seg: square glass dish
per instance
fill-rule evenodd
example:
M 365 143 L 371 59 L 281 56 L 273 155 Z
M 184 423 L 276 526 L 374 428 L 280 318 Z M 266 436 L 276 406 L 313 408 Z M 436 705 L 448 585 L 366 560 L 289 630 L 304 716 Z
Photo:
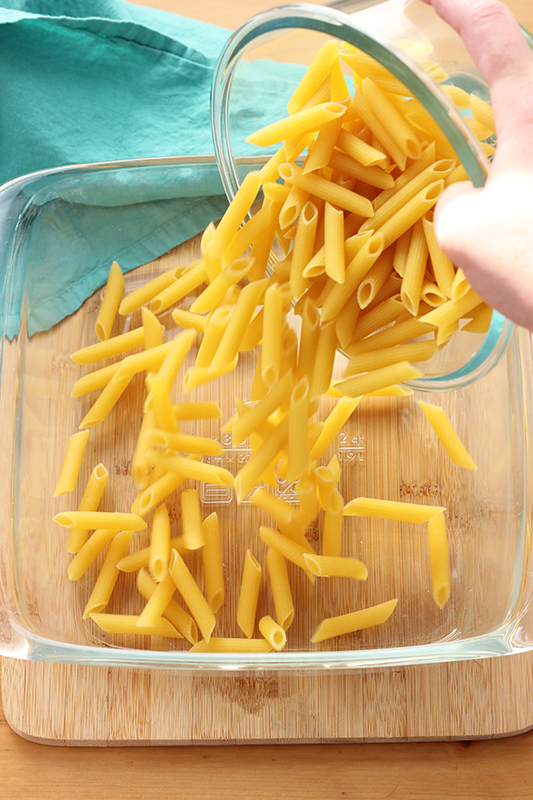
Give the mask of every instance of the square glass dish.
M 341 470 L 339 489 L 346 503 L 359 495 L 445 507 L 451 566 L 451 598 L 441 611 L 432 599 L 427 525 L 358 517 L 344 517 L 342 554 L 360 559 L 369 567 L 367 581 L 319 577 L 313 585 L 293 563 L 288 565 L 295 610 L 284 651 L 264 653 L 190 653 L 187 640 L 106 633 L 82 615 L 105 553 L 76 582 L 68 579 L 67 531 L 52 520 L 59 511 L 76 510 L 92 468 L 102 462 L 110 473 L 99 510 L 129 512 L 138 492 L 131 478 L 131 463 L 146 394 L 143 375 L 137 375 L 107 419 L 91 430 L 76 490 L 54 499 L 53 495 L 67 443 L 97 396 L 97 392 L 71 398 L 72 385 L 93 368 L 73 363 L 70 353 L 95 341 L 94 326 L 103 291 L 99 289 L 74 313 L 42 331 L 38 303 L 66 291 L 62 270 L 42 270 L 52 241 L 56 252 L 85 254 L 88 266 L 99 248 L 102 231 L 97 225 L 72 225 L 72 208 L 113 196 L 113 203 L 148 218 L 163 200 L 181 196 L 180 185 L 193 171 L 216 169 L 212 158 L 174 158 L 75 166 L 24 177 L 0 189 L 1 255 L 6 301 L 2 337 L 1 414 L 4 445 L 0 540 L 0 653 L 14 657 L 66 663 L 228 671 L 237 670 L 348 669 L 470 659 L 511 653 L 532 648 L 530 527 L 531 513 L 532 349 L 530 335 L 500 322 L 486 334 L 460 334 L 454 347 L 472 368 L 460 388 L 442 378 L 451 367 L 439 353 L 439 387 L 418 385 L 404 397 L 365 397 L 320 460 L 325 465 L 336 454 Z M 266 548 L 259 536 L 260 525 L 273 526 L 272 518 L 246 500 L 237 505 L 233 488 L 188 481 L 182 488 L 198 487 L 203 517 L 216 511 L 220 521 L 226 600 L 217 615 L 216 636 L 243 637 L 235 620 L 245 552 L 249 549 L 263 568 L 257 616 L 275 615 L 266 566 Z M 248 440 L 235 447 L 222 427 L 234 413 L 236 398 L 248 399 L 258 356 L 254 350 L 242 354 L 235 372 L 185 393 L 177 380 L 173 388 L 173 402 L 216 401 L 222 418 L 183 423 L 182 433 L 211 437 L 222 444 L 222 455 L 206 458 L 235 474 L 252 454 Z M 398 607 L 385 624 L 314 644 L 310 640 L 320 620 L 395 599 Z M 441 405 L 478 466 L 477 471 L 462 469 L 450 461 L 421 411 L 418 399 Z M 198 237 L 125 275 L 125 294 L 159 273 L 199 257 Z M 121 573 L 106 613 L 139 614 L 144 604 L 131 573 Z M 173 537 L 182 534 L 179 489 L 167 499 Z M 294 486 L 278 480 L 275 493 L 296 509 L 298 500 Z M 148 546 L 153 511 L 147 517 L 148 529 L 133 534 L 130 553 Z M 193 551 L 184 558 L 205 591 L 201 554 Z M 140 310 L 120 319 L 113 332 L 119 334 L 141 324 Z M 323 512 L 307 532 L 310 543 L 321 547 Z M 324 420 L 336 401 L 324 396 L 315 419 Z M 159 317 L 171 338 L 178 330 L 169 311 Z M 199 343 L 198 336 L 182 369 L 193 365 Z M 341 374 L 344 356 L 338 355 L 336 369 Z M 180 304 L 186 310 L 192 303 L 191 295 Z

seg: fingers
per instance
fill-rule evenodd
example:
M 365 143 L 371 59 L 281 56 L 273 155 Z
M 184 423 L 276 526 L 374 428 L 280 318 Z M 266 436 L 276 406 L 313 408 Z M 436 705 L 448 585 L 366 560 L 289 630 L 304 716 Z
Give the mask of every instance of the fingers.
M 533 54 L 520 27 L 507 7 L 496 0 L 430 0 L 423 0 L 428 4 L 461 35 L 472 57 L 491 90 L 491 97 L 495 115 L 498 138 L 498 149 L 494 164 L 494 170 L 513 168 L 523 169 L 526 164 L 533 169 L 533 155 L 530 143 L 533 139 Z

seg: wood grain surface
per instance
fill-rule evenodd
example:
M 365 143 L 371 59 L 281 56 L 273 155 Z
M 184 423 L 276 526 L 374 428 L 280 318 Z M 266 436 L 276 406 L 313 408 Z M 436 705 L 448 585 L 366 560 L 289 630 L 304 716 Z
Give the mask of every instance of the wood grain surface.
M 4 715 L 0 711 L 0 759 L 1 793 L 4 798 L 65 796 L 84 798 L 202 797 L 208 799 L 241 796 L 257 797 L 326 798 L 447 798 L 452 794 L 458 798 L 529 798 L 533 796 L 532 733 L 494 741 L 421 743 L 279 745 L 176 748 L 49 748 L 22 739 L 9 729 Z M 513 707 L 517 719 L 529 726 L 531 702 L 531 671 L 527 663 L 497 675 L 480 662 L 479 687 L 479 714 L 498 715 L 497 693 L 506 693 L 507 708 Z M 216 2 L 206 0 L 193 6 L 183 0 L 146 0 L 142 3 L 232 28 L 255 12 L 275 4 L 261 0 Z M 17 691 L 24 694 L 39 685 L 45 697 L 50 685 L 50 666 L 36 665 L 39 671 L 38 682 L 10 684 L 4 701 L 12 717 Z M 408 717 L 417 714 L 428 698 L 406 692 L 405 670 L 398 680 L 398 698 Z M 507 4 L 525 25 L 533 29 L 533 6 L 529 0 L 507 0 Z M 122 693 L 128 683 L 104 668 L 106 678 L 97 682 Z M 87 696 L 95 693 L 94 676 L 84 676 Z M 450 680 L 450 667 L 445 682 L 453 698 L 457 684 Z M 461 720 L 466 710 L 457 694 L 456 713 Z M 66 691 L 62 708 L 76 701 Z M 61 719 L 61 709 L 48 708 L 54 719 Z M 249 689 L 249 712 L 253 716 L 253 688 Z M 398 736 L 406 736 L 406 725 Z

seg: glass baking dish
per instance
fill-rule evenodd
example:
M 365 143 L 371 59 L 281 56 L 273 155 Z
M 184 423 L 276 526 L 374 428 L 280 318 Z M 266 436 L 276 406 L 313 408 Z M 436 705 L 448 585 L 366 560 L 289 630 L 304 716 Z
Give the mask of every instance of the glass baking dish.
M 491 341 L 479 334 L 492 368 L 488 373 L 458 390 L 444 379 L 440 389 L 404 397 L 366 398 L 324 455 L 325 464 L 336 453 L 341 466 L 340 490 L 346 501 L 360 495 L 446 506 L 452 575 L 452 596 L 442 611 L 432 601 L 426 525 L 348 517 L 344 524 L 345 555 L 360 557 L 369 567 L 369 579 L 355 586 L 346 579 L 319 579 L 313 588 L 302 572 L 288 565 L 297 609 L 285 651 L 260 654 L 189 653 L 185 641 L 106 634 L 81 615 L 103 557 L 77 582 L 68 581 L 67 532 L 51 520 L 58 511 L 76 508 L 92 466 L 102 461 L 110 473 L 100 510 L 129 510 L 136 493 L 130 476 L 131 456 L 138 428 L 144 383 L 138 375 L 107 420 L 91 432 L 76 491 L 58 498 L 52 497 L 67 439 L 74 432 L 96 395 L 70 398 L 71 385 L 88 370 L 69 359 L 74 350 L 94 341 L 94 324 L 102 293 L 101 288 L 73 314 L 44 332 L 27 333 L 37 299 L 61 283 L 61 275 L 42 274 L 43 243 L 52 236 L 58 249 L 86 251 L 89 262 L 99 231 L 65 224 L 70 203 L 84 204 L 112 193 L 149 210 L 162 194 L 177 194 L 184 175 L 213 168 L 214 159 L 175 157 L 77 166 L 39 173 L 11 182 L 0 190 L 2 268 L 6 273 L 0 405 L 4 446 L 0 541 L 0 653 L 18 658 L 69 663 L 225 671 L 240 670 L 347 669 L 450 661 L 501 655 L 532 648 L 533 634 L 529 611 L 532 585 L 529 539 L 531 513 L 532 347 L 530 335 L 520 330 Z M 259 539 L 258 527 L 272 521 L 246 501 L 237 506 L 232 490 L 199 483 L 202 514 L 217 511 L 220 520 L 227 595 L 216 630 L 217 635 L 238 636 L 235 615 L 244 553 L 250 547 L 266 573 L 266 548 Z M 235 373 L 208 384 L 183 397 L 176 386 L 175 400 L 216 400 L 222 409 L 222 419 L 188 424 L 187 432 L 217 438 L 224 447 L 219 463 L 234 473 L 251 456 L 247 443 L 235 448 L 220 427 L 234 412 L 235 397 L 247 397 L 255 366 L 254 352 L 242 356 Z M 397 596 L 398 607 L 387 624 L 313 645 L 309 639 L 322 618 L 387 600 Z M 419 409 L 418 398 L 443 406 L 479 467 L 475 473 L 450 463 Z M 127 293 L 158 272 L 199 257 L 199 237 L 124 276 Z M 132 574 L 122 574 L 107 611 L 138 614 L 143 606 Z M 258 616 L 274 613 L 266 579 L 260 592 Z M 168 502 L 174 532 L 181 529 L 178 494 Z M 276 492 L 289 503 L 296 502 L 294 488 L 280 481 Z M 147 531 L 135 533 L 131 551 L 147 545 Z M 200 556 L 187 556 L 203 588 Z M 124 318 L 119 331 L 140 324 L 140 317 Z M 334 401 L 325 397 L 318 415 L 322 420 Z M 320 523 L 309 531 L 312 542 L 320 539 Z M 160 319 L 173 332 L 170 313 Z M 185 368 L 195 359 L 195 344 Z

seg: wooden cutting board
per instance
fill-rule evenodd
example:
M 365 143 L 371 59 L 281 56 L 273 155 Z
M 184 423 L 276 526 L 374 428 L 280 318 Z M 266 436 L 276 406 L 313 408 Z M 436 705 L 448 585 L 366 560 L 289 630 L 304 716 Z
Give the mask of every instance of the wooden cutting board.
M 2 659 L 2 702 L 7 723 L 21 736 L 44 744 L 97 746 L 193 744 L 268 743 L 495 738 L 520 733 L 533 726 L 533 688 L 531 654 L 467 662 L 366 671 L 346 675 L 260 676 L 249 673 L 230 677 L 205 677 L 198 674 L 176 675 L 170 672 L 25 662 L 6 658 Z
M 533 726 L 532 680 L 529 654 L 467 662 L 366 670 L 344 674 L 243 673 L 226 675 L 23 662 L 5 658 L 2 662 L 2 699 L 7 722 L 22 736 L 45 743 L 90 745 L 285 742 L 493 737 L 513 734 Z M 441 613 L 431 599 L 429 566 L 421 526 L 399 527 L 399 523 L 346 519 L 347 554 L 360 556 L 373 567 L 366 585 L 356 590 L 362 607 L 397 596 L 405 613 L 395 615 L 387 626 L 323 643 L 322 650 L 426 643 L 423 636 L 444 639 L 458 628 L 474 636 L 480 609 L 498 608 L 497 593 L 505 594 L 512 559 L 498 546 L 487 578 L 461 549 L 465 529 L 470 547 L 476 547 L 476 537 L 497 536 L 503 513 L 497 503 L 500 473 L 479 468 L 482 484 L 471 484 L 472 477 L 459 472 L 427 438 L 414 398 L 385 398 L 362 403 L 334 445 L 342 467 L 341 491 L 346 500 L 357 494 L 427 502 L 449 508 L 452 559 L 458 574 L 452 600 Z M 143 382 L 124 396 L 124 404 L 96 429 L 87 448 L 76 497 L 51 498 L 67 440 L 95 398 L 69 399 L 70 389 L 80 370 L 67 357 L 75 348 L 90 342 L 101 294 L 97 292 L 77 313 L 24 348 L 25 394 L 22 403 L 19 502 L 27 525 L 19 531 L 19 548 L 25 557 L 18 594 L 28 620 L 45 636 L 86 644 L 133 645 L 116 637 L 102 635 L 91 621 L 84 623 L 80 616 L 96 576 L 96 567 L 74 586 L 66 577 L 66 539 L 51 520 L 56 511 L 75 507 L 93 465 L 102 459 L 111 469 L 103 510 L 128 509 L 135 496 L 129 473 L 124 420 L 129 420 L 131 408 L 142 408 Z M 323 585 L 315 600 L 305 576 L 293 575 L 300 612 L 289 632 L 292 648 L 309 648 L 309 637 L 321 617 L 352 610 L 354 601 L 348 583 Z M 252 546 L 261 561 L 265 554 L 250 533 L 263 523 L 251 505 L 241 505 L 239 522 L 227 498 L 202 492 L 203 513 L 217 510 L 225 522 L 226 574 L 228 588 L 240 585 L 241 564 L 232 549 L 231 528 L 244 527 L 248 538 L 235 546 L 240 558 L 243 546 Z M 476 383 L 462 394 L 460 415 L 476 411 L 476 424 L 485 431 L 498 406 L 499 393 Z M 197 253 L 198 239 L 125 277 L 130 292 L 143 279 L 176 263 L 188 263 Z M 141 612 L 133 582 L 118 583 L 109 611 Z M 502 443 L 494 425 L 490 436 L 477 439 L 483 464 L 497 463 Z M 236 593 L 229 590 L 218 635 L 239 635 L 234 626 Z M 14 369 L 20 355 L 15 342 L 5 346 L 4 370 Z M 235 388 L 223 399 L 216 394 L 199 397 L 224 401 L 223 420 L 232 413 Z M 480 506 L 491 510 L 479 532 L 468 526 Z M 228 448 L 223 465 L 236 470 L 236 461 L 250 454 Z M 261 593 L 259 615 L 272 612 L 266 586 Z M 2 482 L 3 508 L 10 508 L 9 479 Z M 171 501 L 171 518 L 180 526 L 179 501 Z M 246 396 L 250 372 L 241 374 L 241 396 Z M 465 430 L 467 447 L 476 444 L 475 430 Z M 467 602 L 467 587 L 475 591 L 477 607 Z M 319 542 L 319 529 L 313 529 L 313 542 Z M 490 390 L 490 403 L 483 402 L 485 392 Z

